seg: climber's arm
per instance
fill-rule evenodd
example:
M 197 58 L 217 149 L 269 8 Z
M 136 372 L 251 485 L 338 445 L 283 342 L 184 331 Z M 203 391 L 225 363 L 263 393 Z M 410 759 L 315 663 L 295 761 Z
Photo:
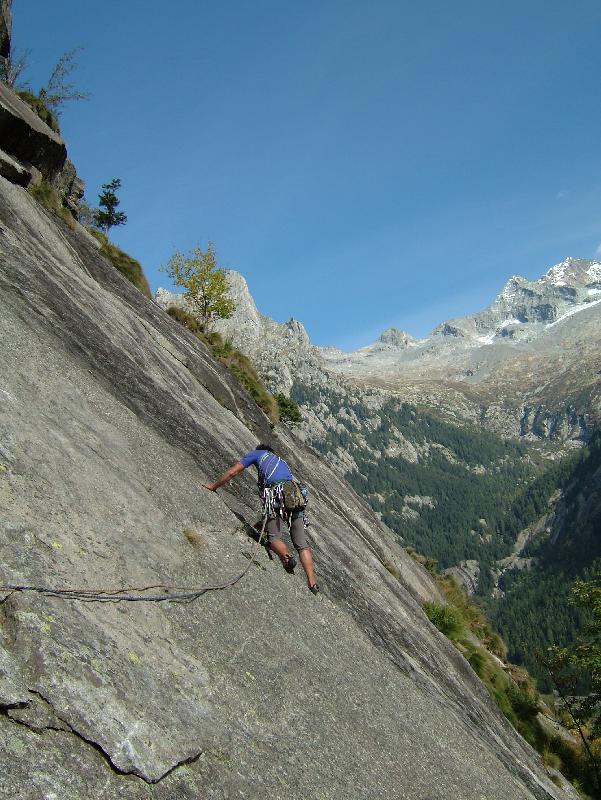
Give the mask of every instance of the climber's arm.
M 202 483 L 201 486 L 210 491 L 215 491 L 219 488 L 224 485 L 245 469 L 242 463 L 238 462 L 222 474 L 215 482 L 210 484 Z

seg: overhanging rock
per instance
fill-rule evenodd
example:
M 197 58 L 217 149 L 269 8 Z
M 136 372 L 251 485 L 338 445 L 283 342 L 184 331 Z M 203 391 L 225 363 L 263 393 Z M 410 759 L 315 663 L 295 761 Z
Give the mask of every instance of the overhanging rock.
M 64 166 L 67 156 L 66 146 L 60 136 L 49 128 L 26 103 L 5 85 L 0 84 L 0 145 L 5 152 L 16 158 L 27 168 L 36 168 L 45 180 L 52 182 L 56 180 Z

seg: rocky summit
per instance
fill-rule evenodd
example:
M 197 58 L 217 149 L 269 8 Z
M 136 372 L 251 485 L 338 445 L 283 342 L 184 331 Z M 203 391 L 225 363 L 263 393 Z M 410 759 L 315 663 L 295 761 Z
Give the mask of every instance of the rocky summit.
M 283 426 L 271 432 L 267 418 L 226 369 L 197 340 L 134 287 L 99 254 L 97 244 L 77 223 L 67 224 L 39 206 L 25 189 L 0 177 L 0 633 L 0 797 L 29 800 L 66 798 L 190 800 L 200 798 L 405 798 L 409 800 L 524 800 L 575 797 L 568 786 L 558 787 L 532 749 L 505 720 L 461 654 L 430 624 L 421 607 L 424 600 L 440 600 L 429 574 L 400 548 L 378 517 L 324 461 Z M 299 575 L 289 575 L 261 549 L 256 555 L 250 526 L 257 518 L 256 486 L 248 473 L 215 495 L 199 488 L 199 481 L 213 478 L 259 440 L 268 437 L 310 489 L 311 540 L 323 595 L 314 598 Z M 10 586 L 103 591 L 148 587 L 163 602 L 94 602 L 14 589 Z M 195 602 L 175 603 L 166 587 L 210 588 Z M 280 327 L 294 348 L 309 347 L 298 323 Z M 226 588 L 209 590 L 244 572 L 243 578 Z

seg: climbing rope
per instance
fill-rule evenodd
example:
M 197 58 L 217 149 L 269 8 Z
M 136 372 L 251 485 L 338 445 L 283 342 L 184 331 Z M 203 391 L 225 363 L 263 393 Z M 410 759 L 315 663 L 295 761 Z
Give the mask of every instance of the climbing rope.
M 56 588 L 27 585 L 14 585 L 0 586 L 0 593 L 7 594 L 0 602 L 4 602 L 13 594 L 19 592 L 31 592 L 64 599 L 92 602 L 112 603 L 121 602 L 192 602 L 207 592 L 225 589 L 235 585 L 244 577 L 252 565 L 260 547 L 264 536 L 267 517 L 265 515 L 259 537 L 253 550 L 249 556 L 249 563 L 241 573 L 225 581 L 218 583 L 209 584 L 196 588 L 188 588 L 158 584 L 145 587 L 129 587 L 113 589 L 96 588 L 92 589 L 80 588 Z M 162 594 L 144 594 L 148 591 L 162 589 Z

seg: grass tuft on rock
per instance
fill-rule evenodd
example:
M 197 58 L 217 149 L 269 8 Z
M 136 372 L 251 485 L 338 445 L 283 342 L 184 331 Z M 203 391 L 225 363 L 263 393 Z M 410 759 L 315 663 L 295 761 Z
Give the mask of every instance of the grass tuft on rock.
M 381 562 L 385 569 L 395 578 L 400 579 L 400 571 L 397 565 L 392 558 L 385 557 Z
M 41 98 L 27 90 L 17 90 L 16 93 L 22 101 L 24 101 L 47 126 L 56 133 L 60 135 L 60 131 L 57 119 L 47 107 Z
M 193 546 L 198 548 L 206 545 L 206 541 L 203 536 L 200 532 L 193 528 L 186 528 L 183 530 L 183 534 L 187 541 Z
M 75 226 L 75 221 L 72 214 L 69 211 L 62 203 L 59 195 L 55 188 L 44 179 L 38 182 L 30 185 L 27 189 L 28 193 L 41 205 L 53 214 L 60 217 L 72 230 Z
M 437 577 L 438 573 L 438 560 L 418 553 L 413 547 L 407 546 L 405 549 L 408 554 L 416 561 L 422 565 L 433 577 Z
M 450 605 L 443 605 L 433 602 L 428 602 L 424 604 L 424 609 L 429 619 L 445 636 L 453 641 L 460 641 L 465 634 L 465 630 L 459 610 Z
M 149 285 L 141 267 L 140 263 L 108 240 L 106 236 L 101 232 L 93 228 L 88 228 L 89 232 L 100 242 L 101 246 L 99 252 L 112 263 L 115 268 L 120 272 L 147 297 L 151 299 L 151 294 Z
M 195 335 L 204 340 L 203 328 L 201 324 L 194 316 L 178 306 L 172 305 L 167 308 L 167 314 Z

